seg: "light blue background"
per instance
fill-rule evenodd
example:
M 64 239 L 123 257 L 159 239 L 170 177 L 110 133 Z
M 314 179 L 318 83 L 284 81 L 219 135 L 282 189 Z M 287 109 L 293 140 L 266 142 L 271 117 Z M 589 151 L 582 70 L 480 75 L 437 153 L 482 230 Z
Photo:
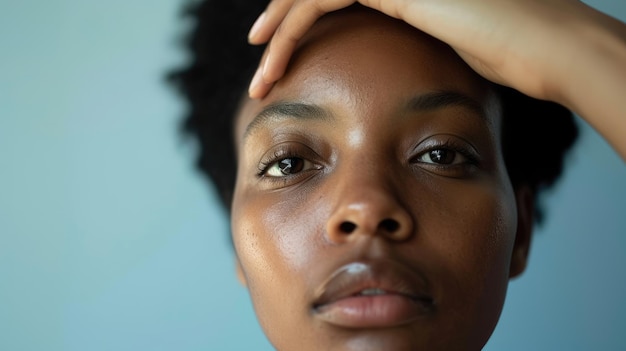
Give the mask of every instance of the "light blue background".
M 236 281 L 225 221 L 205 183 L 193 169 L 193 146 L 182 142 L 175 130 L 184 108 L 163 82 L 163 72 L 186 59 L 174 43 L 185 27 L 178 16 L 180 0 L 131 1 L 125 0 L 0 0 L 0 350 L 271 350 L 257 326 L 246 292 Z M 626 348 L 626 165 L 590 128 L 584 126 L 581 143 L 570 161 L 570 172 L 550 200 L 549 220 L 535 237 L 530 266 L 524 276 L 511 284 L 503 318 L 486 350 L 622 350 Z M 589 3 L 626 21 L 626 4 L 621 0 L 593 1 Z

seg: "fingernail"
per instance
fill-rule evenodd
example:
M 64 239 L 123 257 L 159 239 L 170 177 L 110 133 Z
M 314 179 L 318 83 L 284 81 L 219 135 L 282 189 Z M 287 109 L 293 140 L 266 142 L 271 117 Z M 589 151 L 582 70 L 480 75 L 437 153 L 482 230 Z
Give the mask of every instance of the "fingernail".
M 262 76 L 262 72 L 260 68 L 255 72 L 255 73 L 252 79 L 248 90 L 248 94 L 251 96 L 254 96 L 254 92 L 261 82 Z
M 266 83 L 269 82 L 265 79 L 267 79 L 268 69 L 269 71 L 269 64 L 271 60 L 271 53 L 268 53 L 263 64 L 263 66 L 262 75 Z
M 266 14 L 266 12 L 263 12 L 256 20 L 252 26 L 249 32 L 248 36 L 248 40 L 251 41 L 255 37 L 262 26 L 265 20 Z

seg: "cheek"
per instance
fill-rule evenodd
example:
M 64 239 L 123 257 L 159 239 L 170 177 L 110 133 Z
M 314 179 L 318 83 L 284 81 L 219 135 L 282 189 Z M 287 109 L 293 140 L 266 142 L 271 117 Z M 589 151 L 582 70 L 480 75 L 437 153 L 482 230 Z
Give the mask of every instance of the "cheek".
M 465 278 L 463 284 L 475 286 L 478 297 L 486 298 L 487 302 L 499 296 L 496 300 L 500 300 L 504 297 L 508 283 L 510 263 L 517 226 L 517 216 L 513 199 L 507 200 L 509 196 L 504 196 L 497 192 L 486 192 L 481 195 L 477 194 L 468 207 L 470 214 L 464 226 L 466 230 L 460 233 L 463 252 L 458 255 L 459 259 L 456 263 L 461 273 L 461 279 Z
M 486 187 L 482 187 L 478 189 L 467 190 L 460 196 L 455 196 L 455 204 L 448 215 L 448 223 L 454 224 L 454 229 L 450 228 L 445 232 L 450 233 L 446 238 L 445 244 L 458 250 L 452 262 L 457 265 L 460 270 L 467 275 L 477 275 L 486 270 L 496 269 L 502 272 L 504 277 L 508 278 L 508 264 L 512 250 L 516 232 L 517 220 L 514 198 L 508 191 Z M 501 263 L 500 265 L 492 266 L 496 262 Z
M 320 219 L 322 210 L 322 206 L 310 205 L 309 200 L 289 201 L 274 199 L 271 195 L 256 199 L 248 196 L 242 206 L 236 206 L 233 212 L 232 223 L 235 246 L 241 262 L 245 269 L 250 270 L 248 279 L 255 280 L 266 280 L 270 275 L 277 280 L 280 272 L 286 275 L 295 275 L 299 272 L 305 271 L 310 265 L 320 247 L 318 238 L 323 232 L 323 223 Z
M 273 344 L 290 345 L 289 335 L 304 335 L 296 329 L 307 325 L 304 319 L 310 313 L 307 309 L 309 303 L 308 288 L 311 284 L 307 279 L 319 248 L 319 241 L 315 239 L 321 232 L 321 227 L 312 206 L 304 206 L 308 201 L 281 201 L 270 196 L 258 196 L 242 196 L 246 201 L 237 201 L 236 195 L 231 218 L 235 248 L 242 268 L 257 316 L 262 327 Z
M 426 244 L 437 257 L 432 258 L 432 262 L 439 262 L 434 269 L 433 275 L 441 277 L 442 305 L 451 313 L 460 315 L 453 330 L 469 332 L 464 336 L 470 339 L 487 340 L 499 318 L 507 288 L 510 262 L 517 226 L 517 216 L 513 192 L 508 185 L 498 187 L 492 182 L 465 187 L 462 191 L 451 186 L 443 193 L 439 195 L 440 200 L 451 205 L 442 210 L 434 210 L 436 221 L 422 221 Z M 478 345 L 483 341 L 475 341 Z

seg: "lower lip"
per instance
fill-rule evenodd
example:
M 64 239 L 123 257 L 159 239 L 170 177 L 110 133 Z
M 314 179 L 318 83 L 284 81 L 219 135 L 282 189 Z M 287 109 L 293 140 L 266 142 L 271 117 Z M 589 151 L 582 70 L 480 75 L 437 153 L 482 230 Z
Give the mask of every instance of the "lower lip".
M 349 328 L 385 328 L 403 325 L 414 321 L 428 314 L 431 310 L 431 302 L 412 299 L 406 296 L 398 294 L 382 294 L 384 295 L 360 296 L 354 296 L 345 298 L 326 304 L 320 306 L 315 309 L 317 317 L 333 325 Z

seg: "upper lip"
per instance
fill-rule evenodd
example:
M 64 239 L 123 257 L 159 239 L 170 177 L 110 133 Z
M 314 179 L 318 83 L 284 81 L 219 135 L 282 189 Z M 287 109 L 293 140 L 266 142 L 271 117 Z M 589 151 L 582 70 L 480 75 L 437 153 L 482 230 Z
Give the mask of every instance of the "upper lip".
M 433 304 L 433 299 L 429 291 L 429 285 L 426 278 L 422 273 L 396 261 L 388 260 L 361 260 L 346 264 L 335 271 L 326 279 L 316 291 L 316 297 L 313 307 L 317 308 L 335 302 L 344 298 L 357 295 L 365 289 L 382 289 L 385 293 L 401 295 L 420 303 Z

